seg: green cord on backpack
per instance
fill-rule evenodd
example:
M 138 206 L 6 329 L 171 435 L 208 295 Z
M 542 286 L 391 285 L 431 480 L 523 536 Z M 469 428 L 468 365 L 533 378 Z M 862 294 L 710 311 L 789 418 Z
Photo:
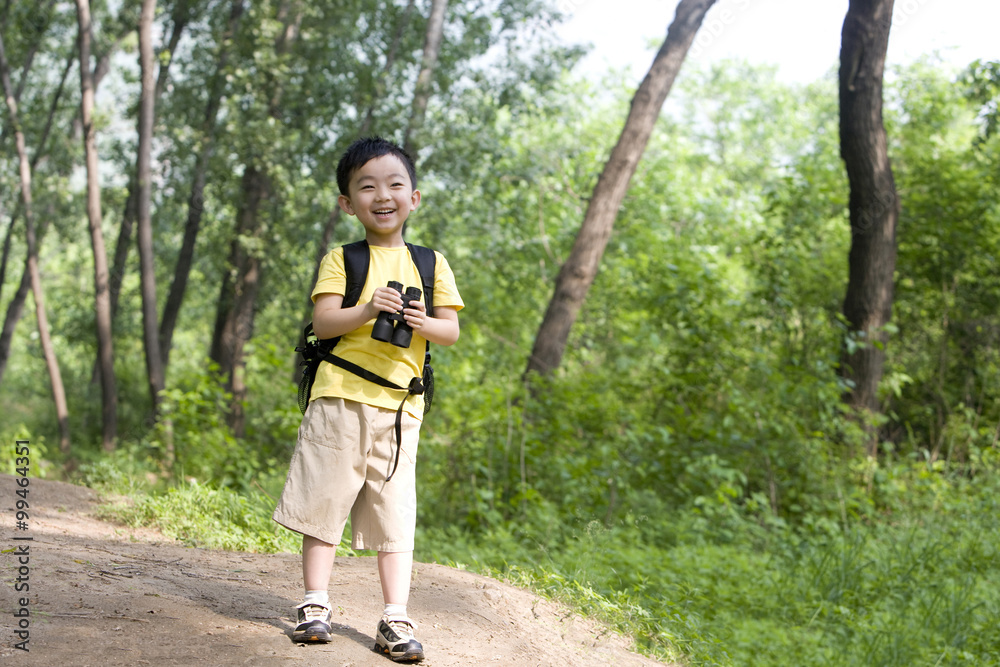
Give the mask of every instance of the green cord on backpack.
M 298 388 L 298 407 L 304 415 L 310 401 L 312 387 L 320 364 L 326 361 L 381 386 L 407 392 L 407 397 L 411 394 L 422 394 L 424 398 L 424 415 L 429 412 L 433 398 L 433 372 L 428 344 L 423 366 L 422 377 L 413 379 L 408 387 L 401 387 L 331 353 L 341 338 L 320 339 L 314 334 L 312 321 L 304 329 L 302 334 L 303 344 L 294 349 L 302 354 L 303 373 Z M 357 304 L 367 279 L 370 257 L 367 241 L 363 240 L 343 246 L 346 284 L 342 308 L 352 307 Z M 428 248 L 407 243 L 411 258 L 419 273 L 428 317 L 433 315 L 433 294 L 436 259 L 434 251 Z

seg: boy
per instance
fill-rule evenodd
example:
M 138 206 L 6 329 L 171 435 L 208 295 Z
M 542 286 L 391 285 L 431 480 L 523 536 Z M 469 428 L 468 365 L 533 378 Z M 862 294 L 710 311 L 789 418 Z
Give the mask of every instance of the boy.
M 352 520 L 353 548 L 375 550 L 385 607 L 377 627 L 375 649 L 397 661 L 422 661 L 424 649 L 414 637 L 416 626 L 407 614 L 416 513 L 415 464 L 423 405 L 422 395 L 409 395 L 403 404 L 401 430 L 396 429 L 397 412 L 405 392 L 384 388 L 330 363 L 322 363 L 317 371 L 309 405 L 302 422 L 286 483 L 273 517 L 276 522 L 303 535 L 304 602 L 298 606 L 294 642 L 330 642 L 331 614 L 328 590 L 336 550 L 349 514 Z M 434 317 L 427 317 L 424 294 L 401 313 L 414 332 L 408 349 L 371 339 L 372 324 L 380 312 L 397 313 L 404 305 L 399 293 L 385 285 L 394 280 L 405 286 L 421 286 L 421 278 L 402 237 L 404 223 L 420 202 L 413 161 L 399 146 L 380 137 L 358 139 L 346 151 L 337 166 L 340 208 L 363 223 L 371 261 L 364 288 L 356 306 L 342 308 L 346 283 L 343 248 L 336 248 L 323 259 L 312 297 L 314 303 L 313 328 L 320 339 L 342 336 L 332 353 L 405 388 L 412 378 L 421 376 L 426 344 L 451 345 L 459 338 L 458 310 L 464 307 L 451 270 L 443 256 L 435 252 Z

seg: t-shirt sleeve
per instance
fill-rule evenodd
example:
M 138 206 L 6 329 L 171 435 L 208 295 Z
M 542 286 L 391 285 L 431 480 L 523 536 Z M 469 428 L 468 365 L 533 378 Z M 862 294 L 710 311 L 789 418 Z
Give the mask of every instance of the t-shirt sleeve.
M 460 311 L 464 307 L 464 303 L 458 290 L 454 275 L 447 261 L 442 254 L 436 252 L 437 256 L 435 270 L 434 305 L 453 307 Z
M 346 273 L 342 247 L 338 247 L 328 253 L 321 261 L 316 284 L 311 295 L 313 302 L 322 294 L 334 293 L 342 296 L 346 295 Z

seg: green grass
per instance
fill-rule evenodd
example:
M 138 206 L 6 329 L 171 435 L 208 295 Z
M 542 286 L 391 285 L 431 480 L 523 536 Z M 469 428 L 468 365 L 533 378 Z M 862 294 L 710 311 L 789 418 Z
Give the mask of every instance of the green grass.
M 995 474 L 974 479 L 928 475 L 918 468 L 905 468 L 887 475 L 882 510 L 849 519 L 838 527 L 810 531 L 738 516 L 706 522 L 692 510 L 671 515 L 672 535 L 650 533 L 642 521 L 628 520 L 609 528 L 592 524 L 556 541 L 542 536 L 496 532 L 473 539 L 448 530 L 429 529 L 417 543 L 437 557 L 538 590 L 599 618 L 636 639 L 643 650 L 665 661 L 683 655 L 688 665 L 710 665 L 907 667 L 957 665 L 1000 666 L 1000 557 L 996 535 L 1000 534 L 1000 486 Z
M 657 524 L 630 517 L 610 527 L 595 521 L 572 530 L 551 516 L 548 526 L 537 518 L 496 527 L 488 533 L 471 535 L 456 527 L 424 526 L 419 530 L 417 558 L 473 569 L 563 602 L 635 639 L 640 649 L 662 660 L 694 665 L 913 667 L 1000 666 L 1000 552 L 995 535 L 1000 534 L 1000 481 L 995 471 L 970 479 L 904 465 L 886 472 L 868 493 L 880 495 L 879 508 L 835 522 L 816 522 L 822 529 L 793 528 L 780 521 L 765 522 L 741 512 L 706 514 L 705 507 L 679 510 Z M 239 492 L 191 482 L 159 490 L 108 461 L 84 467 L 84 480 L 107 496 L 119 498 L 103 507 L 103 516 L 134 526 L 151 526 L 194 547 L 260 552 L 299 551 L 299 537 L 271 522 L 273 498 L 265 492 Z
M 261 485 L 259 491 L 238 492 L 226 487 L 217 487 L 192 481 L 162 488 L 148 482 L 145 477 L 134 470 L 126 472 L 110 459 L 91 464 L 81 468 L 82 481 L 99 492 L 105 500 L 96 513 L 99 517 L 133 527 L 154 527 L 165 535 L 189 546 L 211 549 L 266 553 L 288 552 L 299 553 L 301 548 L 301 536 L 278 525 L 271 518 L 275 503 L 272 495 Z M 354 553 L 345 543 L 338 547 L 338 555 L 350 555 Z
M 262 494 L 240 494 L 225 488 L 213 488 L 193 482 L 183 486 L 171 487 L 164 493 L 154 495 L 134 497 L 129 501 L 106 504 L 101 508 L 99 516 L 135 527 L 144 526 L 156 527 L 166 536 L 179 540 L 190 546 L 203 548 L 266 553 L 285 552 L 298 552 L 302 539 L 296 534 L 282 528 L 269 518 L 274 505 Z

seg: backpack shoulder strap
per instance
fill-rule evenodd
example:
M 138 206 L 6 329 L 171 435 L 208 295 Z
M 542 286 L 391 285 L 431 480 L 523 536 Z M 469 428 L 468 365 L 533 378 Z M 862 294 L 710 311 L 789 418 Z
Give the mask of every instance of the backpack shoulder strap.
M 367 279 L 370 260 L 369 248 L 366 239 L 343 246 L 344 261 L 346 277 L 346 285 L 342 308 L 352 307 L 358 303 Z
M 367 241 L 362 240 L 343 246 L 346 281 L 345 295 L 342 305 L 343 309 L 357 304 L 366 283 L 370 261 L 370 253 Z M 433 317 L 433 298 L 436 264 L 436 256 L 433 250 L 423 246 L 407 243 L 407 247 L 420 276 L 428 314 Z
M 407 243 L 411 258 L 417 268 L 421 278 L 422 288 L 424 294 L 427 312 L 428 316 L 433 317 L 433 295 L 435 279 L 436 259 L 435 252 L 431 249 L 423 246 Z

